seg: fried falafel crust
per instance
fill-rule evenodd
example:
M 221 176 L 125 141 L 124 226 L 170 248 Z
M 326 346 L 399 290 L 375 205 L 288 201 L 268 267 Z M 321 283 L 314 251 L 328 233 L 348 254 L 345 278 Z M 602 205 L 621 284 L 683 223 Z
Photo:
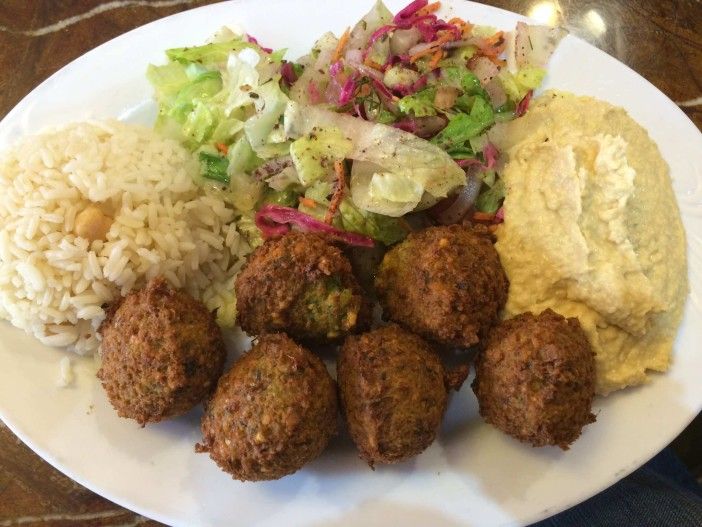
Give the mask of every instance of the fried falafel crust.
M 270 240 L 255 250 L 238 276 L 235 285 L 240 326 L 248 333 L 255 335 L 271 332 L 283 331 L 298 339 L 318 342 L 335 339 L 364 328 L 370 322 L 370 304 L 364 297 L 348 260 L 341 251 L 324 236 L 310 233 L 291 232 L 278 239 Z
M 359 451 L 360 457 L 372 467 L 377 463 L 397 463 L 417 455 L 426 449 L 434 440 L 446 409 L 448 396 L 444 369 L 438 356 L 426 341 L 394 324 L 360 335 L 347 337 L 337 359 L 337 375 L 341 404 L 350 434 Z
M 233 367 L 220 379 L 215 393 L 208 403 L 201 424 L 204 441 L 196 446 L 197 452 L 207 452 L 219 467 L 240 481 L 274 480 L 293 473 L 320 455 L 337 429 L 337 415 L 338 407 L 336 385 L 319 358 L 283 334 L 269 334 L 260 337 L 251 350 L 234 363 Z
M 596 420 L 590 409 L 595 393 L 595 368 L 594 355 L 589 342 L 577 319 L 564 317 L 548 309 L 539 315 L 524 313 L 503 322 L 493 330 L 484 350 L 480 352 L 475 362 L 476 376 L 472 385 L 479 402 L 480 414 L 485 420 L 513 437 L 536 446 L 556 445 L 565 450 L 579 437 L 584 426 Z
M 169 285 L 163 278 L 157 277 L 148 282 L 143 289 L 131 293 L 109 307 L 105 318 L 98 330 L 102 337 L 101 351 L 102 363 L 97 375 L 101 381 L 111 403 L 121 417 L 131 418 L 143 425 L 186 413 L 210 394 L 223 370 L 226 352 L 221 332 L 213 316 L 202 303 Z
M 447 346 L 470 347 L 486 337 L 491 327 L 497 323 L 499 314 L 507 299 L 508 281 L 489 233 L 461 225 L 430 227 L 410 234 L 407 239 L 394 247 L 385 256 L 375 282 L 376 288 L 385 316 L 426 338 Z

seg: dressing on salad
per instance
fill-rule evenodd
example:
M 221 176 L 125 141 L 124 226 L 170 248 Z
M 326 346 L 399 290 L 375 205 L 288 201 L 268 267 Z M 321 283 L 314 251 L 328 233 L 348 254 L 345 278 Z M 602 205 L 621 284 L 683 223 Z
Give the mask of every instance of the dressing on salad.
M 389 245 L 400 240 L 410 231 L 404 215 L 426 210 L 442 223 L 459 222 L 471 211 L 475 218 L 492 223 L 500 222 L 504 187 L 500 177 L 500 155 L 485 133 L 497 122 L 514 119 L 527 111 L 531 95 L 544 79 L 546 62 L 565 32 L 560 29 L 518 23 L 515 31 L 503 32 L 454 17 L 444 21 L 439 15 L 440 3 L 416 0 L 394 15 L 380 1 L 354 26 L 338 37 L 328 32 L 316 42 L 309 53 L 293 62 L 284 59 L 285 51 L 263 47 L 253 37 L 223 29 L 203 46 L 167 50 L 168 63 L 149 67 L 147 75 L 154 88 L 159 107 L 156 129 L 188 146 L 200 160 L 202 183 L 217 186 L 240 212 L 239 227 L 254 240 L 282 234 L 292 224 L 303 230 L 327 231 L 352 244 L 367 245 L 369 238 Z

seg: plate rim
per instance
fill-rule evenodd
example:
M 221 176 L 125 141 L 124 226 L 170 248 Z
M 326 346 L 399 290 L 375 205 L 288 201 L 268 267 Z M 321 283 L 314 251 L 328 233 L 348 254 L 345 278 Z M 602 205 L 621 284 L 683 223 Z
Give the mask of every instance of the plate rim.
M 25 444 L 46 462 L 65 475 L 91 491 L 129 510 L 168 525 L 174 519 L 157 510 L 134 503 L 117 495 L 81 476 L 46 449 L 39 446 L 35 440 L 23 430 L 21 424 L 7 418 L 5 407 L 0 404 L 0 420 Z M 215 6 L 230 5 L 258 9 L 256 0 L 226 0 L 226 1 L 195 7 L 154 20 L 129 30 L 106 41 L 71 60 L 34 87 L 15 104 L 0 121 L 0 128 L 17 114 L 21 114 L 33 94 L 52 82 L 67 70 L 120 40 L 127 40 L 135 33 L 146 31 L 168 19 L 186 18 L 193 12 L 210 10 Z M 587 493 L 585 497 L 576 498 L 563 505 L 547 508 L 528 517 L 512 520 L 515 525 L 525 520 L 529 523 L 557 514 L 589 499 L 632 473 L 658 454 L 669 442 L 661 441 L 662 445 L 658 445 L 627 467 L 614 473 L 606 485 L 594 494 Z M 631 67 L 614 56 L 576 35 L 569 33 L 563 40 L 571 39 L 617 62 L 618 66 L 624 68 L 635 75 L 638 81 L 646 84 L 666 100 L 688 124 L 702 136 L 702 131 L 680 107 L 658 87 Z M 539 22 L 520 14 L 503 8 L 478 3 L 471 0 L 462 0 L 463 3 L 489 9 L 517 19 L 539 24 Z M 676 433 L 676 436 L 689 425 L 702 410 L 702 399 L 696 407 L 697 414 L 690 415 L 684 427 Z M 691 301 L 690 292 L 687 294 L 685 312 L 690 309 L 688 305 Z M 688 250 L 688 276 L 691 269 Z M 449 0 L 448 5 L 459 0 Z M 12 330 L 20 331 L 17 327 Z

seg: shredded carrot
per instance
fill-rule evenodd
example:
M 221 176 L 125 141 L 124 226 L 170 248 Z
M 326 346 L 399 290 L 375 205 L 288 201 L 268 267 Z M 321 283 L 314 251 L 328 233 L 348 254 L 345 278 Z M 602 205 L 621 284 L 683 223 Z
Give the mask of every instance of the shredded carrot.
M 503 31 L 499 31 L 494 34 L 490 36 L 485 38 L 485 40 L 487 44 L 493 46 L 497 45 L 500 41 L 504 41 L 504 35 Z
M 215 146 L 218 151 L 223 154 L 226 155 L 228 154 L 228 147 L 226 144 L 222 143 L 215 143 Z
M 496 232 L 497 228 L 498 228 L 498 224 L 492 224 L 488 226 L 488 231 L 492 233 Z
M 476 210 L 473 214 L 472 219 L 476 221 L 491 221 L 494 219 L 495 215 L 494 213 L 488 213 L 477 211 Z
M 435 42 L 442 45 L 446 43 L 457 39 L 453 31 L 446 30 L 442 30 L 437 33 L 439 37 Z
M 326 212 L 324 220 L 326 224 L 331 224 L 343 198 L 343 195 L 346 184 L 346 175 L 344 161 L 342 160 L 338 160 L 334 162 L 334 170 L 336 177 L 334 188 L 329 207 Z
M 358 92 L 358 96 L 361 97 L 365 97 L 369 95 L 370 95 L 371 91 L 370 85 L 368 84 L 363 84 L 359 90 Z
M 440 35 L 438 39 L 432 43 L 432 45 L 425 49 L 409 57 L 411 63 L 415 62 L 420 58 L 435 52 L 437 47 L 439 48 L 445 43 L 450 41 L 454 39 L 452 32 L 448 32 Z
M 383 67 L 379 64 L 376 62 L 372 60 L 370 56 L 369 56 L 364 60 L 364 64 L 369 67 L 373 68 L 379 71 L 382 71 Z
M 431 71 L 432 70 L 435 69 L 438 65 L 438 64 L 443 57 L 443 51 L 441 50 L 437 50 L 432 57 L 432 58 L 429 63 L 429 67 Z
M 474 25 L 458 17 L 454 17 L 448 21 L 448 23 L 456 26 L 460 29 L 463 38 L 467 38 L 471 35 Z
M 496 56 L 500 54 L 503 50 L 506 44 L 503 31 L 500 31 L 485 39 L 485 43 L 488 50 L 484 50 L 482 51 L 487 55 L 492 55 Z M 492 53 L 487 53 L 489 49 Z
M 487 58 L 493 62 L 499 68 L 504 68 L 506 65 L 506 61 L 498 58 L 496 57 L 488 56 Z
M 468 22 L 465 22 L 462 29 L 463 37 L 466 38 L 471 36 L 473 31 L 474 25 Z
M 316 208 L 317 203 L 312 199 L 311 198 L 303 197 L 299 197 L 299 202 L 306 207 L 312 209 Z
M 414 63 L 421 58 L 434 52 L 434 47 L 429 47 L 409 57 L 409 59 L 410 63 Z
M 348 26 L 345 31 L 340 38 L 337 45 L 332 58 L 332 62 L 338 61 L 341 57 L 343 50 L 348 42 L 350 35 L 350 29 Z
M 416 16 L 425 16 L 437 11 L 441 6 L 441 2 L 440 1 L 436 1 L 436 2 L 429 4 L 423 8 L 417 11 Z

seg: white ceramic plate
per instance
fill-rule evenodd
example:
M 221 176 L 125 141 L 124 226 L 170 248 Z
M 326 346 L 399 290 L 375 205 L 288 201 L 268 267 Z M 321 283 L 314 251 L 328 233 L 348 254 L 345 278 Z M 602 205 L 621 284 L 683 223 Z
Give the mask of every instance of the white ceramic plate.
M 294 475 L 275 482 L 248 484 L 233 481 L 204 455 L 196 455 L 192 447 L 200 438 L 197 411 L 176 421 L 140 428 L 133 422 L 116 417 L 95 378 L 91 361 L 77 362 L 77 380 L 71 389 L 55 388 L 61 351 L 46 348 L 7 324 L 0 325 L 0 417 L 30 447 L 58 469 L 99 494 L 147 516 L 173 525 L 407 525 L 513 525 L 534 522 L 586 499 L 633 471 L 669 443 L 702 408 L 702 356 L 701 263 L 702 251 L 702 134 L 669 99 L 632 70 L 577 38 L 567 36 L 551 61 L 547 86 L 593 95 L 625 107 L 650 133 L 670 165 L 689 240 L 691 295 L 676 346 L 673 366 L 666 375 L 657 375 L 648 385 L 596 400 L 597 419 L 567 453 L 555 448 L 532 449 L 505 436 L 481 421 L 468 383 L 453 398 L 438 441 L 414 461 L 371 471 L 357 456 L 349 440 L 342 434 L 320 458 Z M 236 23 L 268 46 L 289 48 L 289 57 L 300 56 L 324 30 L 339 33 L 371 6 L 368 1 L 254 0 L 214 5 L 175 15 L 130 32 L 99 47 L 62 69 L 28 95 L 0 124 L 0 148 L 42 127 L 90 117 L 115 117 L 149 123 L 156 112 L 144 74 L 148 62 L 162 62 L 165 48 L 201 43 L 223 23 Z M 469 2 L 451 2 L 450 9 L 467 19 L 511 30 L 519 15 Z M 394 12 L 406 2 L 388 1 Z

